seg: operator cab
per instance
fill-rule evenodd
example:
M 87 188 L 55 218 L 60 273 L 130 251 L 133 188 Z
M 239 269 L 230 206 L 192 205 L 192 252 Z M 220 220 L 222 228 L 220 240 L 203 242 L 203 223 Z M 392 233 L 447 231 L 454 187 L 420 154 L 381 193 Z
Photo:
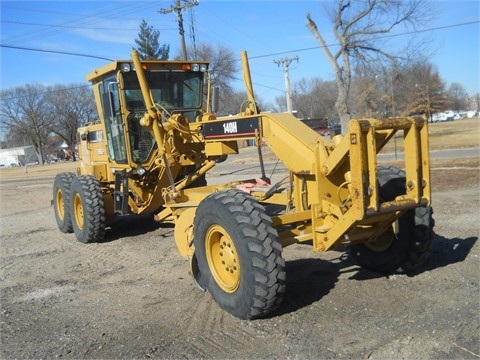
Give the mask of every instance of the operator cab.
M 140 125 L 140 120 L 147 110 L 142 94 L 137 74 L 132 61 L 115 61 L 87 75 L 87 80 L 92 82 L 98 109 L 99 115 L 104 121 L 108 147 L 109 158 L 118 164 L 141 163 L 147 162 L 157 145 L 152 135 L 148 129 Z M 191 122 L 195 121 L 196 117 L 202 114 L 204 76 L 208 68 L 208 62 L 164 61 L 142 61 L 142 65 L 154 104 L 166 117 L 176 113 L 181 113 Z

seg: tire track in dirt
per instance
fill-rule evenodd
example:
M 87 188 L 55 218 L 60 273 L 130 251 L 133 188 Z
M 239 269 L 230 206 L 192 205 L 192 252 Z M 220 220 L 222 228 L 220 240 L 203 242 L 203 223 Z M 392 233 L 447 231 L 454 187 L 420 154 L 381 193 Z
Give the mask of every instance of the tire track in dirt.
M 189 317 L 184 320 L 180 327 L 183 329 L 182 336 L 186 339 L 185 346 L 177 355 L 188 358 L 206 358 L 213 357 L 226 358 L 234 352 L 240 351 L 254 342 L 258 333 L 255 328 L 248 328 L 244 326 L 250 322 L 234 318 L 233 316 L 220 309 L 208 292 L 201 295 L 188 298 L 187 304 L 187 308 L 192 311 Z
M 68 272 L 72 272 L 77 277 L 90 280 L 100 279 L 120 271 L 129 265 L 133 263 L 132 257 L 120 247 L 113 248 L 107 244 L 87 244 L 73 243 L 69 238 L 69 249 L 63 255 L 63 261 Z M 77 256 L 72 256 L 74 254 Z
M 178 254 L 172 234 L 172 227 L 155 226 L 146 221 L 131 222 L 122 218 L 119 230 L 110 229 L 106 242 L 99 244 L 80 244 L 73 234 L 63 234 L 57 230 L 50 203 L 51 193 L 42 188 L 29 187 L 16 192 L 11 188 L 0 214 L 1 221 L 7 224 L 8 231 L 1 234 L 0 269 L 2 340 L 1 358 L 221 358 L 242 359 L 251 358 L 473 358 L 478 354 L 478 266 L 478 178 L 472 170 L 443 171 L 433 169 L 433 186 L 439 189 L 434 195 L 438 236 L 429 264 L 423 272 L 415 276 L 378 277 L 347 263 L 338 264 L 339 254 L 334 252 L 316 255 L 307 246 L 292 246 L 283 250 L 287 264 L 287 297 L 278 312 L 267 318 L 253 321 L 239 320 L 221 310 L 208 293 L 199 292 L 188 274 L 188 262 Z M 11 215 L 18 210 L 22 215 Z
M 11 224 L 11 227 L 15 229 L 14 232 L 7 232 L 1 236 L 1 246 L 2 250 L 0 256 L 2 273 L 1 274 L 2 281 L 1 288 L 5 289 L 14 287 L 17 283 L 22 283 L 26 285 L 16 291 L 20 297 L 27 292 L 32 290 L 27 286 L 29 283 L 26 279 L 33 277 L 39 280 L 43 286 L 59 278 L 52 277 L 52 272 L 57 266 L 57 260 L 59 256 L 64 250 L 64 246 L 60 244 L 53 244 L 49 241 L 56 236 L 55 232 L 51 230 L 47 224 L 41 227 L 29 224 Z

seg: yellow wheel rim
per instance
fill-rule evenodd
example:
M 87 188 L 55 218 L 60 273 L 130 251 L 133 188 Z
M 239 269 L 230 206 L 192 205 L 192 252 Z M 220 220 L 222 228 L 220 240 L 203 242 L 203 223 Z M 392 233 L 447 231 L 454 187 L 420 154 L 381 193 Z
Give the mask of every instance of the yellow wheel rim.
M 63 221 L 65 216 L 65 205 L 64 201 L 63 192 L 62 193 L 61 189 L 58 189 L 56 193 L 56 207 L 58 216 L 61 221 Z
M 215 280 L 222 290 L 228 293 L 233 293 L 238 289 L 240 282 L 240 264 L 237 252 L 233 242 L 228 233 L 220 225 L 213 225 L 207 231 L 205 240 L 207 261 L 212 274 Z
M 84 225 L 84 214 L 82 200 L 80 194 L 76 193 L 74 197 L 73 207 L 75 219 L 76 224 L 79 230 L 82 230 Z

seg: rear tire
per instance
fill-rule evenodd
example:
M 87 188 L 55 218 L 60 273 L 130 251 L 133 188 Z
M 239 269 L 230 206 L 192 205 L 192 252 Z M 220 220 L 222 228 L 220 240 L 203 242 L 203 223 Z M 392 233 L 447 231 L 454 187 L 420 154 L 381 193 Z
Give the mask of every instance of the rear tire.
M 252 197 L 245 193 L 235 190 L 229 190 L 212 194 L 203 200 L 197 209 L 194 221 L 194 236 L 195 254 L 198 264 L 198 269 L 205 280 L 205 286 L 222 309 L 242 319 L 251 319 L 261 317 L 277 308 L 282 301 L 285 290 L 285 263 L 281 255 L 282 248 L 277 239 L 278 235 L 272 224 L 271 218 L 265 213 L 265 209 Z
M 72 182 L 70 200 L 70 210 L 73 228 L 76 237 L 80 242 L 85 243 L 100 242 L 104 240 L 106 223 L 106 219 L 103 196 L 98 180 L 89 174 L 84 176 L 79 176 Z
M 73 179 L 77 176 L 73 173 L 67 173 L 58 173 L 55 177 L 53 188 L 53 203 L 55 216 L 57 225 L 60 231 L 64 233 L 72 233 L 73 231 L 70 209 L 70 189 Z
M 393 226 L 375 242 L 370 244 L 366 243 L 353 244 L 350 248 L 350 253 L 360 266 L 367 269 L 385 274 L 398 273 L 407 273 L 412 272 L 425 262 L 430 252 L 432 244 L 434 221 L 432 217 L 432 207 L 420 207 L 406 212 L 395 223 L 395 231 Z M 406 194 L 406 183 L 404 171 L 391 167 L 378 167 L 378 179 L 380 187 L 380 196 L 382 201 L 393 201 L 397 196 Z

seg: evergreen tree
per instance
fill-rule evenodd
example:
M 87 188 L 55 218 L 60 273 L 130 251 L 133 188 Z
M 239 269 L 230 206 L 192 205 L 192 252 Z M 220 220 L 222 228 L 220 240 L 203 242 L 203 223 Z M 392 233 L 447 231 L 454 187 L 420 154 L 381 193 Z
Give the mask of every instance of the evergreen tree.
M 141 60 L 167 60 L 169 56 L 170 45 L 164 43 L 161 47 L 159 43 L 160 32 L 152 27 L 154 26 L 149 26 L 145 19 L 142 19 L 140 26 L 140 30 L 138 34 L 138 38 L 134 40 L 137 47 L 132 48 L 137 51 Z

